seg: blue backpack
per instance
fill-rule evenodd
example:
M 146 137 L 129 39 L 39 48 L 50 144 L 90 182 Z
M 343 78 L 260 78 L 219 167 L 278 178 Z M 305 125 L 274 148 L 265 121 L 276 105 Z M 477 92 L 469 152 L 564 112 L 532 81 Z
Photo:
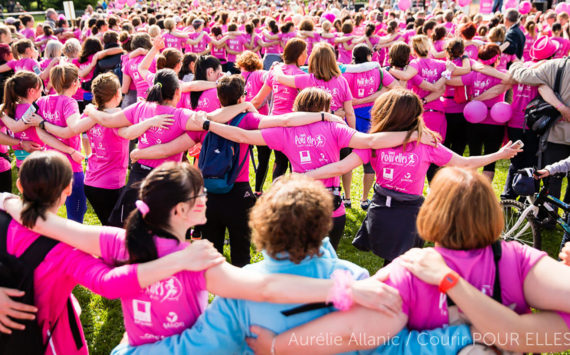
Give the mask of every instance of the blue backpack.
M 242 162 L 239 161 L 240 148 L 240 144 L 221 137 L 212 132 L 208 132 L 202 144 L 202 148 L 200 153 L 198 166 L 202 173 L 204 180 L 204 187 L 207 189 L 208 193 L 223 194 L 230 192 L 233 187 L 238 174 L 247 160 L 247 152 Z M 228 124 L 237 127 L 247 113 L 241 113 L 230 121 Z

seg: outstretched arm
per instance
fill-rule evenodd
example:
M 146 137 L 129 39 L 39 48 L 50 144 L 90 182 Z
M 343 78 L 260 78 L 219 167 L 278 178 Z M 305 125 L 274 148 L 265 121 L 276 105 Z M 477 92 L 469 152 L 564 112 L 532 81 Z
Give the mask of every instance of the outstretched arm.
M 498 160 L 505 159 L 509 159 L 516 155 L 517 153 L 522 152 L 522 149 L 513 146 L 513 143 L 509 141 L 507 144 L 497 151 L 497 152 L 481 156 L 476 156 L 464 157 L 457 154 L 453 152 L 451 159 L 445 166 L 453 166 L 473 169 L 485 166 Z
M 340 161 L 323 166 L 317 169 L 306 172 L 305 175 L 306 175 L 314 179 L 320 180 L 343 175 L 353 170 L 364 163 L 362 160 L 356 153 L 352 152 L 352 153 Z

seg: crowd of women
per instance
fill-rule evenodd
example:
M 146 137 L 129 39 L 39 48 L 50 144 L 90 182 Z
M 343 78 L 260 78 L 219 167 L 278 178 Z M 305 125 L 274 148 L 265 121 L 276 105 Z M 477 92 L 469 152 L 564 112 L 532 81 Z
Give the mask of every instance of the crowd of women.
M 0 145 L 0 209 L 5 209 L 5 252 L 20 257 L 46 236 L 57 240 L 34 272 L 34 306 L 18 303 L 22 291 L 0 287 L 0 332 L 10 334 L 26 331 L 21 323 L 37 318 L 46 354 L 84 354 L 88 351 L 78 317 L 78 306 L 71 292 L 78 283 L 105 297 L 121 299 L 127 342 L 114 350 L 116 354 L 145 353 L 332 353 L 355 351 L 386 353 L 454 353 L 476 342 L 507 351 L 560 351 L 570 348 L 570 246 L 560 248 L 561 263 L 540 251 L 518 243 L 499 241 L 504 216 L 492 188 L 496 160 L 511 159 L 502 198 L 514 199 L 513 178 L 518 169 L 535 166 L 543 177 L 566 171 L 563 164 L 552 164 L 570 155 L 570 139 L 539 150 L 539 137 L 525 126 L 525 107 L 540 93 L 561 112 L 560 124 L 570 121 L 570 109 L 558 99 L 550 86 L 515 81 L 507 68 L 534 71 L 546 61 L 567 56 L 570 49 L 568 13 L 550 10 L 522 15 L 514 9 L 492 15 L 466 15 L 441 2 L 412 13 L 378 3 L 354 12 L 333 2 L 258 3 L 196 1 L 152 4 L 111 2 L 106 11 L 89 9 L 81 18 L 70 20 L 50 9 L 45 22 L 37 25 L 30 15 L 7 19 L 0 29 L 0 79 L 2 94 Z M 345 233 L 346 211 L 354 207 L 367 211 L 352 245 L 381 257 L 385 267 L 372 277 L 360 266 L 337 258 L 336 249 Z M 363 191 L 351 191 L 352 172 L 363 165 Z M 102 226 L 82 224 L 89 201 Z M 264 254 L 264 261 L 249 265 L 251 242 Z M 263 192 L 272 151 L 275 155 L 271 188 Z M 561 178 L 550 176 L 552 193 L 560 196 Z M 228 232 L 231 265 L 222 255 Z M 15 184 L 22 198 L 13 195 L 12 169 L 19 173 Z M 513 30 L 524 32 L 524 39 L 513 39 Z M 56 215 L 64 203 L 67 220 Z M 218 296 L 209 306 L 208 291 Z M 430 192 L 423 198 L 426 177 Z M 305 340 L 324 335 L 322 342 Z M 435 248 L 418 249 L 433 241 Z M 357 195 L 360 207 L 351 205 Z

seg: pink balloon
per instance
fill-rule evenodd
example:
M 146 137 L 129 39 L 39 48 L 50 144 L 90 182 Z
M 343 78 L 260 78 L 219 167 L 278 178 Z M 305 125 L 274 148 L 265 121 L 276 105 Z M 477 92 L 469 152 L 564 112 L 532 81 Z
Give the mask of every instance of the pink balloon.
M 411 5 L 411 4 L 410 0 L 399 0 L 398 4 L 398 8 L 403 11 L 405 11 L 409 9 Z
M 126 3 L 126 0 L 117 0 L 117 4 L 123 5 L 123 7 Z
M 136 3 L 138 1 L 134 0 L 127 0 L 127 4 L 129 7 L 133 7 Z
M 529 13 L 532 7 L 531 3 L 528 1 L 524 1 L 520 3 L 519 8 L 519 12 L 524 15 L 525 14 Z
M 471 0 L 458 0 L 458 5 L 462 7 L 465 6 L 469 5 L 471 2 Z
M 564 1 L 562 8 L 563 8 L 563 12 L 568 12 L 566 13 L 570 12 L 570 4 L 565 2 Z
M 115 8 L 120 10 L 123 9 L 125 4 L 124 3 L 124 0 L 123 1 L 123 2 L 119 1 L 118 0 L 115 4 Z
M 463 111 L 466 120 L 471 123 L 479 123 L 483 121 L 487 116 L 488 112 L 488 108 L 483 102 L 479 101 L 472 101 L 467 103 Z
M 555 12 L 558 14 L 567 10 L 567 6 L 566 3 L 558 3 L 555 8 Z
M 512 109 L 511 105 L 506 102 L 497 102 L 497 103 L 493 105 L 490 111 L 491 118 L 496 122 L 500 123 L 504 123 L 508 121 L 509 121 L 512 116 Z

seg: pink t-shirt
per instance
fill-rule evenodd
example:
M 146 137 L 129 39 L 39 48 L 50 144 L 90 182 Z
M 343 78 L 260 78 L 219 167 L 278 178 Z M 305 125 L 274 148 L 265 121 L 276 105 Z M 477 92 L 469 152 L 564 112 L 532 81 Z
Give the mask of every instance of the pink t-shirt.
M 446 66 L 444 62 L 438 60 L 427 58 L 419 58 L 411 61 L 409 65 L 417 70 L 418 74 L 410 80 L 412 91 L 422 98 L 428 96 L 431 92 L 419 88 L 419 86 L 423 80 L 433 84 L 441 78 L 441 74 L 446 70 Z M 425 105 L 425 109 L 431 109 L 443 112 L 443 102 L 440 100 L 433 100 Z
M 517 58 L 515 54 L 510 54 L 502 53 L 500 57 L 499 63 L 496 68 L 501 71 L 506 71 L 507 69 L 507 64 L 516 60 Z
M 40 69 L 43 71 L 48 67 L 53 60 L 53 58 L 47 58 L 49 59 L 44 59 L 44 60 L 40 62 Z M 44 87 L 47 87 L 50 81 L 49 74 L 44 82 Z M 51 87 L 49 93 L 49 95 L 53 95 L 56 94 L 55 88 Z
M 538 86 L 533 86 L 521 84 L 517 84 L 512 87 L 513 93 L 513 100 L 511 105 L 512 111 L 512 118 L 508 121 L 507 125 L 508 127 L 519 128 L 521 129 L 526 128 L 524 121 L 524 112 L 528 104 L 537 96 L 538 92 Z M 530 62 L 525 62 L 525 67 L 530 67 L 536 63 Z
M 462 113 L 466 103 L 460 104 L 455 102 L 454 98 L 456 87 L 450 85 L 446 85 L 446 86 L 443 98 L 443 105 L 445 113 Z M 462 58 L 455 58 L 452 62 L 458 66 L 462 65 Z M 474 60 L 470 59 L 470 65 L 473 65 Z
M 88 349 L 81 326 L 79 327 L 84 346 L 77 351 L 69 325 L 68 314 L 66 310 L 67 300 L 71 297 L 74 308 L 76 321 L 80 325 L 79 316 L 80 308 L 79 304 L 71 292 L 78 283 L 90 289 L 94 292 L 111 299 L 136 294 L 140 289 L 136 271 L 138 265 L 127 265 L 116 269 L 112 269 L 100 260 L 60 242 L 52 249 L 34 272 L 34 304 L 38 308 L 37 319 L 45 341 L 48 339 L 47 332 L 53 330 L 52 338 L 46 349 L 46 355 L 65 354 L 88 354 Z M 7 252 L 18 257 L 40 236 L 12 220 L 9 226 L 7 236 Z M 57 327 L 53 328 L 58 317 Z
M 45 144 L 39 137 L 36 132 L 36 127 L 30 127 L 22 131 L 17 133 L 13 133 L 13 135 L 16 139 L 20 139 L 28 141 L 31 141 L 40 145 L 43 147 Z M 15 115 L 14 120 L 20 120 L 20 119 L 30 106 L 30 104 L 22 103 L 16 105 L 15 111 Z M 17 167 L 20 167 L 24 160 L 16 160 Z
M 278 115 L 292 112 L 293 104 L 298 92 L 298 90 L 282 84 L 273 78 L 273 71 L 270 71 L 267 77 L 266 84 L 272 88 L 273 98 L 273 108 L 272 115 Z M 305 75 L 305 73 L 294 64 L 286 64 L 281 67 L 284 74 L 289 75 Z
M 242 35 L 240 35 L 233 38 L 228 38 L 226 42 L 227 47 L 231 50 L 240 53 L 244 51 L 246 49 L 245 44 L 247 43 L 247 39 Z M 227 61 L 230 62 L 235 62 L 236 58 L 236 55 L 228 52 L 227 55 Z
M 439 291 L 438 286 L 429 285 L 418 279 L 400 265 L 397 260 L 388 266 L 390 276 L 386 283 L 399 291 L 403 303 L 402 311 L 408 315 L 408 327 L 415 330 L 429 330 L 447 325 L 449 321 L 448 309 L 446 300 L 447 296 Z M 502 254 L 499 264 L 502 302 L 519 314 L 531 313 L 531 309 L 525 300 L 523 286 L 527 274 L 546 253 L 516 242 L 508 242 L 502 241 Z M 453 250 L 437 247 L 436 250 L 443 256 L 447 265 L 480 291 L 487 295 L 493 295 L 495 276 L 495 266 L 492 246 L 481 249 L 465 250 Z M 570 317 L 564 313 L 558 313 L 565 319 L 566 323 L 570 326 Z
M 52 35 L 50 36 L 40 35 L 42 36 L 37 37 L 36 42 L 40 42 L 44 40 L 58 40 L 58 38 Z M 47 45 L 47 42 L 40 46 L 40 50 L 42 53 L 45 49 Z
M 536 40 L 536 37 L 529 36 L 531 35 L 527 33 L 525 33 L 525 37 L 526 39 L 523 51 L 523 59 L 526 63 L 532 60 L 530 56 L 530 50 Z
M 35 42 L 35 38 L 36 38 L 35 34 L 35 30 L 31 28 L 24 28 L 20 33 L 27 39 L 29 39 L 33 41 L 31 42 Z
M 189 52 L 196 53 L 200 53 L 206 50 L 209 46 L 209 43 L 213 40 L 206 34 L 204 34 L 204 35 L 200 41 L 200 42 L 195 45 L 190 46 L 186 45 L 186 51 Z M 194 40 L 195 39 L 201 34 L 199 33 L 195 33 L 190 35 L 190 38 Z
M 466 46 L 464 50 L 464 53 L 469 56 L 470 59 L 477 60 L 478 58 L 478 48 L 476 45 L 472 44 L 467 46 Z
M 205 271 L 195 272 L 184 271 L 156 283 L 127 297 L 121 298 L 124 322 L 130 345 L 135 346 L 154 342 L 168 336 L 179 334 L 184 330 L 191 327 L 208 304 L 208 293 L 204 275 Z M 103 260 L 107 263 L 114 264 L 128 260 L 129 256 L 125 242 L 125 230 L 116 228 L 105 227 L 100 235 L 100 246 Z M 184 248 L 189 244 L 187 242 L 181 243 L 177 240 L 163 238 L 155 236 L 154 240 L 159 258 Z
M 121 56 L 121 65 L 123 74 L 125 74 L 126 70 L 127 70 L 126 67 L 130 58 L 128 54 L 126 54 Z M 135 82 L 132 80 L 131 79 L 129 87 L 129 91 L 134 90 L 136 90 Z
M 80 63 L 78 58 L 72 60 L 72 64 L 73 64 L 78 67 L 79 71 L 87 67 L 92 63 L 94 55 L 90 55 L 85 62 L 81 63 Z M 93 66 L 93 68 L 85 77 L 81 78 L 81 82 L 85 82 L 91 80 L 93 77 L 95 68 Z
M 182 51 L 183 44 L 185 44 L 186 40 L 187 39 L 180 38 L 175 36 L 170 33 L 166 33 L 162 35 L 162 36 L 164 40 L 165 48 L 174 48 L 180 50 L 178 51 Z
M 257 94 L 263 86 L 265 82 L 265 78 L 267 75 L 267 71 L 261 70 L 256 70 L 258 71 L 250 72 L 242 71 L 241 74 L 246 82 L 245 86 L 246 96 L 246 101 L 251 101 Z M 268 105 L 266 104 L 258 109 L 259 113 L 263 115 L 267 115 L 269 110 Z
M 41 116 L 45 120 L 55 125 L 62 127 L 67 127 L 67 118 L 75 114 L 79 114 L 79 109 L 76 99 L 62 95 L 50 95 L 46 96 L 40 97 L 36 102 L 39 107 L 37 114 Z M 68 138 L 62 138 L 54 136 L 64 144 L 78 151 L 81 151 L 81 142 L 79 134 Z M 65 154 L 70 162 L 73 170 L 73 172 L 82 172 L 83 168 L 81 164 L 74 161 L 69 154 Z M 55 149 L 48 147 L 48 149 L 56 150 Z
M 238 174 L 235 182 L 249 182 L 249 165 L 250 156 L 248 153 L 249 144 L 240 144 L 240 150 L 238 160 L 240 162 L 245 161 L 242 168 Z M 259 123 L 263 116 L 256 113 L 247 113 L 242 119 L 237 127 L 247 130 L 257 130 L 259 127 Z M 199 135 L 199 141 L 203 142 L 207 134 L 201 134 L 204 132 L 192 132 L 188 132 L 188 134 L 195 133 Z
M 345 45 L 349 47 L 352 43 L 352 40 L 348 40 L 347 42 L 341 43 L 338 44 L 338 62 L 341 63 L 346 64 L 350 64 L 352 60 L 352 50 L 350 49 L 345 49 Z
M 476 97 L 480 95 L 491 88 L 497 85 L 501 84 L 501 79 L 493 77 L 477 72 L 473 72 L 473 71 L 461 77 L 464 85 L 468 87 L 468 91 L 470 92 L 470 97 Z M 505 93 L 491 99 L 482 101 L 490 109 L 495 103 L 504 101 Z M 503 123 L 499 123 L 491 119 L 490 110 L 485 120 L 484 120 L 479 124 L 503 125 Z
M 264 48 L 264 53 L 267 54 L 278 54 L 282 53 L 281 45 L 277 44 L 267 47 Z M 261 37 L 264 43 L 265 42 L 270 43 L 276 41 L 276 40 L 271 39 L 266 36 L 265 32 L 263 32 Z M 281 38 L 281 34 L 275 34 L 271 33 L 270 35 L 273 36 L 278 35 L 280 39 Z
M 433 46 L 436 52 L 440 52 L 445 51 L 445 48 L 446 42 L 443 38 L 442 40 L 435 41 L 433 44 Z M 446 60 L 445 56 L 444 58 L 434 58 L 434 59 L 442 61 L 446 61 Z
M 435 147 L 414 142 L 410 142 L 406 146 L 405 152 L 402 146 L 377 150 L 363 149 L 357 149 L 353 150 L 361 159 L 365 163 L 370 162 L 376 173 L 376 183 L 384 188 L 413 195 L 421 195 L 423 190 L 425 177 L 430 164 L 432 163 L 441 166 L 446 165 L 452 157 L 452 152 L 441 144 Z
M 307 51 L 308 55 L 310 55 L 315 44 L 320 42 L 321 41 L 321 37 L 317 32 L 313 32 L 314 37 L 308 37 L 304 39 L 307 44 Z
M 446 22 L 444 25 L 447 31 L 447 33 L 454 34 L 455 32 L 456 25 L 452 22 Z
M 344 103 L 353 99 L 351 92 L 346 79 L 342 76 L 334 77 L 327 81 L 322 80 L 315 78 L 314 74 L 305 74 L 295 76 L 295 86 L 301 90 L 308 87 L 317 87 L 322 89 L 332 95 L 331 106 L 330 108 L 333 112 L 343 107 Z
M 221 107 L 219 99 L 217 95 L 217 88 L 214 88 L 203 91 L 199 99 L 197 106 L 195 110 L 198 111 L 211 112 Z
M 24 71 L 28 71 L 36 73 L 39 76 L 41 72 L 39 63 L 35 60 L 31 58 L 22 58 L 22 59 L 10 61 L 7 62 L 6 65 L 16 72 L 24 70 Z
M 295 127 L 278 127 L 266 129 L 262 129 L 262 135 L 269 148 L 283 152 L 290 160 L 293 171 L 299 173 L 303 173 L 336 162 L 340 160 L 340 149 L 348 146 L 352 137 L 357 131 L 345 125 L 329 122 L 317 122 L 308 125 Z M 340 187 L 340 177 L 335 177 L 321 180 L 326 187 Z M 337 217 L 346 213 L 342 204 L 337 210 L 333 212 L 333 217 Z
M 560 37 L 552 37 L 552 40 L 557 41 L 560 45 L 560 46 L 554 57 L 555 59 L 558 58 L 562 58 L 568 55 L 568 53 L 570 49 L 570 40 Z
M 377 92 L 380 86 L 380 81 L 381 77 L 379 69 L 372 69 L 372 70 L 360 73 L 344 73 L 343 75 L 347 81 L 352 95 L 354 98 L 361 99 L 372 95 Z M 384 88 L 391 84 L 395 80 L 393 76 L 382 68 L 382 84 Z M 353 106 L 356 108 L 373 106 L 374 102 L 371 102 Z
M 124 73 L 131 77 L 132 81 L 136 88 L 137 94 L 137 98 L 147 98 L 147 92 L 149 88 L 149 83 L 145 79 L 138 70 L 139 65 L 146 56 L 142 55 L 134 58 L 129 59 L 124 69 Z M 149 68 L 149 72 L 156 72 L 156 63 L 154 59 Z
M 222 64 L 226 62 L 227 61 L 226 56 L 226 51 L 224 46 L 223 45 L 219 48 L 212 44 L 211 49 L 211 54 L 215 57 L 219 59 Z M 218 40 L 222 38 L 222 35 L 215 39 Z
M 139 101 L 123 110 L 124 115 L 131 124 L 135 124 L 162 114 L 173 114 L 174 124 L 167 129 L 152 127 L 139 137 L 138 148 L 141 149 L 154 145 L 167 143 L 175 139 L 186 132 L 185 128 L 187 120 L 195 113 L 186 109 L 181 109 L 160 105 L 154 102 Z M 180 162 L 182 157 L 183 153 L 179 153 L 163 159 L 140 159 L 139 163 L 153 168 L 158 166 L 164 162 L 169 161 Z M 199 132 L 194 132 L 197 136 Z
M 291 31 L 286 33 L 282 33 L 280 36 L 280 39 L 283 44 L 283 46 L 285 46 L 289 40 L 296 37 L 297 36 L 297 32 L 295 30 L 291 30 Z
M 97 124 L 86 132 L 92 151 L 89 157 L 85 175 L 85 185 L 105 189 L 118 189 L 124 186 L 128 166 L 129 154 L 129 141 L 118 135 L 116 128 L 108 128 Z
M 11 162 L 5 158 L 1 157 L 0 158 L 0 172 L 3 172 L 10 171 L 12 166 L 11 167 Z M 8 152 L 8 146 L 6 145 L 0 145 L 0 153 L 7 154 Z M 7 128 L 2 124 L 0 124 L 0 132 L 7 134 L 8 132 Z

